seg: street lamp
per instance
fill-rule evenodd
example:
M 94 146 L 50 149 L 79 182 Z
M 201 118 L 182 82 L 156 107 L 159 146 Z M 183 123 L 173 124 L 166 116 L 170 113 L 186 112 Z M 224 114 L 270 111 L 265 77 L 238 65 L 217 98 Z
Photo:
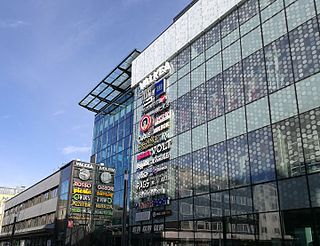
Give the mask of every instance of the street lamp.
M 124 175 L 124 189 L 123 206 L 122 223 L 122 240 L 121 244 L 122 246 L 126 246 L 126 230 L 127 212 L 127 197 L 128 179 L 128 172 L 129 171 L 125 170 Z

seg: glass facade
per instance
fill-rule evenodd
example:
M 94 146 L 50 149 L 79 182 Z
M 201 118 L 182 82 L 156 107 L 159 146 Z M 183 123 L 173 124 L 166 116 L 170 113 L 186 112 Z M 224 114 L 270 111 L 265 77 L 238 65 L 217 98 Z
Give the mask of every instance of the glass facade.
M 136 159 L 142 153 L 138 146 L 138 139 L 145 136 L 141 131 L 140 121 L 143 115 L 150 114 L 145 111 L 145 99 L 140 97 L 147 89 L 136 88 L 134 100 L 132 174 L 132 190 L 130 208 L 130 238 L 132 245 L 206 245 L 320 245 L 320 175 L 320 44 L 318 12 L 320 0 L 248 0 L 237 6 L 188 45 L 170 58 L 171 71 L 165 82 L 167 99 L 170 115 L 170 127 L 167 131 L 172 142 L 168 152 L 171 158 L 146 169 L 147 173 L 155 168 L 166 167 L 166 179 L 144 198 L 148 185 L 142 182 L 141 160 Z M 163 189 L 171 200 L 163 205 L 157 200 L 164 196 L 159 195 Z M 153 157 L 142 157 L 148 160 L 157 157 L 157 153 L 153 153 Z
M 115 169 L 114 187 L 115 187 L 113 203 L 114 211 L 113 225 L 121 225 L 122 223 L 123 195 L 124 197 L 124 174 L 125 170 L 131 171 L 131 159 L 132 149 L 131 151 L 133 116 L 133 98 L 128 101 L 127 100 L 126 105 L 119 107 L 110 114 L 104 114 L 103 112 L 95 116 L 92 154 L 96 156 L 96 163 L 104 163 L 106 167 L 113 168 Z

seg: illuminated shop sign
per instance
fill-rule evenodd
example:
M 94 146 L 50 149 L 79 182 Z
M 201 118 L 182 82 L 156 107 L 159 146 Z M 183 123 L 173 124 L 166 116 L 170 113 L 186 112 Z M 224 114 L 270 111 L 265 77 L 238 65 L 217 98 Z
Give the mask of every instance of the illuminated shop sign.
M 71 212 L 74 213 L 91 214 L 89 213 L 91 213 L 91 209 L 87 208 L 77 207 L 71 207 Z
M 169 107 L 169 103 L 165 103 L 167 99 L 166 95 L 164 94 L 165 95 L 161 95 L 159 99 L 154 102 L 155 103 L 143 108 L 143 113 L 147 113 L 151 111 L 151 110 L 155 110 L 155 112 L 159 112 Z
M 113 193 L 109 193 L 104 191 L 97 191 L 97 193 L 95 193 L 99 196 L 108 197 L 113 197 Z
M 97 189 L 99 190 L 112 191 L 113 192 L 114 191 L 114 187 L 112 186 L 102 185 L 98 184 L 100 185 L 97 185 Z
M 169 128 L 170 126 L 170 122 L 167 122 L 163 124 L 156 127 L 155 127 L 153 132 L 156 133 L 157 133 Z
M 96 205 L 96 208 L 105 209 L 113 209 L 112 205 L 106 204 L 102 204 L 98 203 L 94 205 Z
M 158 68 L 141 82 L 139 85 L 141 90 L 145 89 L 147 87 L 151 84 L 155 82 L 165 75 L 170 73 L 171 69 L 171 66 L 169 62 L 167 62 Z
M 137 160 L 139 161 L 146 158 L 150 157 L 152 154 L 150 150 L 146 151 L 142 153 L 137 155 Z
M 169 216 L 173 213 L 172 212 L 171 210 L 166 210 L 162 211 L 156 211 L 152 213 L 152 217 L 155 218 L 167 216 Z
M 168 181 L 168 176 L 166 174 L 162 174 L 155 177 L 153 177 L 143 180 L 141 180 L 136 183 L 136 187 L 138 191 L 148 189 L 150 187 L 159 185 Z
M 165 92 L 164 79 L 161 80 L 155 83 L 155 87 L 154 92 L 155 90 L 155 96 L 157 97 L 161 95 Z
M 92 194 L 92 191 L 89 189 L 74 188 L 73 189 L 73 193 L 85 194 L 90 195 Z
M 150 211 L 146 211 L 144 212 L 140 212 L 136 213 L 135 217 L 135 221 L 138 222 L 142 221 L 146 221 L 150 220 L 151 215 L 150 217 L 151 212 Z
M 113 200 L 111 197 L 97 197 L 96 200 L 98 203 L 103 203 L 112 204 Z
M 91 200 L 91 195 L 74 194 L 73 194 L 72 198 L 77 201 L 86 201 L 90 202 Z
M 89 169 L 93 169 L 93 164 L 90 163 L 78 162 L 79 161 L 75 162 L 74 166 L 75 164 L 75 167 L 77 167 Z
M 150 233 L 152 230 L 152 225 L 145 225 L 143 226 L 142 227 L 142 232 L 145 233 Z
M 140 121 L 140 130 L 143 132 L 147 132 L 149 130 L 152 125 L 152 118 L 148 115 L 144 115 Z
M 97 210 L 93 213 L 96 215 L 97 215 L 112 216 L 113 214 L 113 210 Z
M 140 192 L 139 194 L 138 192 L 138 197 L 141 198 L 150 197 L 158 195 L 162 195 L 166 194 L 166 189 L 162 188 L 154 188 L 149 190 L 148 190 Z
M 164 231 L 164 224 L 155 224 L 153 227 L 153 231 L 156 232 L 160 232 Z
M 153 156 L 156 155 L 161 154 L 161 153 L 166 151 L 169 150 L 172 142 L 171 139 L 163 143 L 158 144 L 151 149 L 151 151 Z
M 73 184 L 74 187 L 86 188 L 91 189 L 92 187 L 92 183 L 78 181 L 74 181 Z
M 83 201 L 72 201 L 71 206 L 82 207 L 91 207 L 91 203 Z
M 150 208 L 155 207 L 169 205 L 170 203 L 170 198 L 165 196 L 166 197 L 158 198 L 154 199 L 138 203 L 134 204 L 135 208 L 142 209 Z
M 155 122 L 154 125 L 156 126 L 170 119 L 171 116 L 170 111 L 167 111 L 163 113 L 155 118 Z
M 166 153 L 156 156 L 151 160 L 146 160 L 138 164 L 137 167 L 138 170 L 142 170 L 147 167 L 151 165 L 157 164 L 163 161 L 170 159 L 170 155 L 169 153 Z
M 156 167 L 149 171 L 143 171 L 139 173 L 139 177 L 140 181 L 142 179 L 148 178 L 146 177 L 154 176 L 162 172 L 167 170 L 167 166 L 162 166 L 164 167 Z
M 91 175 L 89 170 L 84 168 L 81 168 L 79 171 L 78 177 L 80 177 L 78 178 L 84 181 L 86 181 L 90 179 Z

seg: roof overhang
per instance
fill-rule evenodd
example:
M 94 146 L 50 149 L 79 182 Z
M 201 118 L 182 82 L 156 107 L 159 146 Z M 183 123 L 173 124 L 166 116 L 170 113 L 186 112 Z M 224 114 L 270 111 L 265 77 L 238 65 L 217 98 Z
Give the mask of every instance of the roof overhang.
M 126 101 L 133 96 L 133 92 L 131 88 L 131 67 L 132 61 L 141 53 L 137 50 L 134 50 L 111 72 L 84 98 L 80 101 L 79 105 L 97 114 L 102 112 L 105 114 L 110 114 L 118 107 L 124 106 Z

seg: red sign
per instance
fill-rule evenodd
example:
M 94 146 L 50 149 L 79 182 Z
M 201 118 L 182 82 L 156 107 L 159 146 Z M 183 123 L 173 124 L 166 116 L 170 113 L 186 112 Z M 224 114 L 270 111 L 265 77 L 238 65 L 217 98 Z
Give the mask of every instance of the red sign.
M 140 123 L 140 130 L 143 132 L 147 132 L 150 128 L 152 124 L 152 120 L 150 116 L 148 115 L 144 115 L 141 120 Z
M 67 228 L 68 227 L 69 228 L 73 228 L 74 224 L 73 220 L 68 220 Z

